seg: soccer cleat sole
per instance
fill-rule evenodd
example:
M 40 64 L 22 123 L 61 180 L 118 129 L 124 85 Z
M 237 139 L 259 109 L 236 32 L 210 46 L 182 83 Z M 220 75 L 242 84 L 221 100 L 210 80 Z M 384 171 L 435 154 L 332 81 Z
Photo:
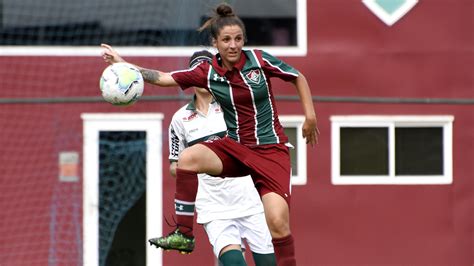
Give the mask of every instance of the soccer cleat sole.
M 178 250 L 180 254 L 187 255 L 187 254 L 191 254 L 193 252 L 191 251 Z
M 179 253 L 185 255 L 193 253 L 191 252 L 193 251 L 186 250 L 172 249 L 168 249 L 164 248 L 161 246 L 156 244 L 149 241 L 150 245 L 151 246 L 155 246 L 156 248 L 160 248 L 167 252 L 172 251 L 170 250 L 175 250 L 179 252 Z

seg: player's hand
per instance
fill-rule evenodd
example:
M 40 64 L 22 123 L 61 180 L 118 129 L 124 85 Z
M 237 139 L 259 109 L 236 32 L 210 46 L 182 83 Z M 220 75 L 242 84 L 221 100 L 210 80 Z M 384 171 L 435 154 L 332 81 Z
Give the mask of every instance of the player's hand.
M 302 130 L 303 138 L 306 138 L 306 144 L 310 144 L 313 148 L 315 146 L 314 145 L 318 143 L 318 137 L 320 133 L 318 128 L 317 125 L 317 121 L 316 117 L 312 118 L 309 118 L 311 119 L 306 118 L 303 124 Z
M 106 44 L 101 44 L 101 47 L 105 49 L 102 52 L 102 57 L 106 63 L 112 64 L 120 62 L 125 62 L 125 61 L 110 45 Z

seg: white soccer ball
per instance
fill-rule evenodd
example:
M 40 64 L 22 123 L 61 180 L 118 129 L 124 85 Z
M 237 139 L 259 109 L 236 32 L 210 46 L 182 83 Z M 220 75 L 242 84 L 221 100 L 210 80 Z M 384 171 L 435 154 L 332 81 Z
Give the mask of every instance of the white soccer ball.
M 108 102 L 114 105 L 130 105 L 136 102 L 142 95 L 144 88 L 144 80 L 139 70 L 134 66 L 128 63 L 115 63 L 109 66 L 104 70 L 100 79 L 100 88 L 104 99 Z

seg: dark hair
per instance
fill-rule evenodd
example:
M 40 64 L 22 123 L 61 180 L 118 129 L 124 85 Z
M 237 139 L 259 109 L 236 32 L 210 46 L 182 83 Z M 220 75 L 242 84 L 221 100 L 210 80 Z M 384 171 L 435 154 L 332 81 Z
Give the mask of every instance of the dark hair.
M 207 60 L 205 61 L 211 62 L 213 57 L 213 54 L 207 50 L 196 51 L 190 58 L 189 63 L 189 68 L 191 68 L 193 67 L 202 61 Z
M 247 39 L 245 26 L 241 19 L 234 13 L 232 7 L 225 3 L 221 3 L 223 4 L 218 5 L 214 11 L 214 15 L 207 20 L 197 31 L 202 31 L 206 29 L 210 29 L 210 34 L 212 38 L 217 39 L 219 33 L 221 29 L 225 26 L 230 26 L 235 25 L 239 26 L 242 30 L 244 36 L 244 40 Z

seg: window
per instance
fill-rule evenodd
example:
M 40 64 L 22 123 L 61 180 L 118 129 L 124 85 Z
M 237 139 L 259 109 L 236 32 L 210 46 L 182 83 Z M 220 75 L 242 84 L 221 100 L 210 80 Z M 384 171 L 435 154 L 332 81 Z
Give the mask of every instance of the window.
M 307 162 L 306 143 L 302 136 L 302 125 L 304 121 L 304 116 L 288 116 L 280 115 L 279 118 L 281 123 L 284 128 L 285 133 L 288 137 L 290 143 L 295 147 L 290 149 L 291 164 L 292 172 L 291 181 L 292 185 L 305 185 L 307 182 L 307 168 L 306 166 Z
M 179 56 L 188 55 L 204 46 L 210 46 L 209 32 L 196 31 L 211 14 L 211 10 L 220 2 L 216 1 L 164 0 L 158 1 L 136 0 L 132 2 L 124 0 L 108 0 L 98 1 L 88 0 L 80 1 L 66 0 L 62 1 L 52 0 L 45 0 L 40 3 L 24 0 L 4 0 L 0 5 L 0 17 L 2 21 L 0 28 L 0 44 L 3 55 L 98 55 L 99 43 L 109 43 L 119 50 L 122 56 Z M 306 55 L 306 0 L 242 0 L 240 1 L 225 1 L 233 6 L 234 10 L 245 23 L 248 37 L 247 47 L 260 47 L 277 56 Z
M 332 129 L 332 183 L 337 185 L 343 184 L 452 184 L 452 123 L 455 118 L 451 116 L 331 116 Z

